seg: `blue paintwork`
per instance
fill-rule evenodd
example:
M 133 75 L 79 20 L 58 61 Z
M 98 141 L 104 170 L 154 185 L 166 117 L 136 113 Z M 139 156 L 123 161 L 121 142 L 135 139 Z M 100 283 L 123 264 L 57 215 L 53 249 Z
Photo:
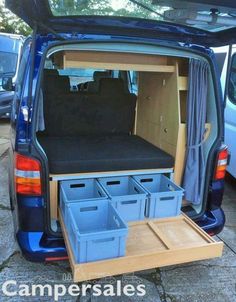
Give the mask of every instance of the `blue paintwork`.
M 117 35 L 130 36 L 155 38 L 159 36 L 170 41 L 174 41 L 194 43 L 211 46 L 217 46 L 229 44 L 228 42 L 236 41 L 236 28 L 225 30 L 221 32 L 210 32 L 189 26 L 169 22 L 131 18 L 126 17 L 92 16 L 70 16 L 56 17 L 52 15 L 48 5 L 48 0 L 6 0 L 6 6 L 13 12 L 21 18 L 32 27 L 38 22 L 54 30 L 59 33 L 72 32 L 84 34 L 88 33 L 93 34 L 106 34 Z M 222 1 L 217 1 L 217 4 L 226 7 L 234 8 L 236 4 L 229 0 L 226 4 Z M 41 33 L 47 32 L 42 25 L 39 29 Z M 208 1 L 204 1 L 204 4 L 208 4 Z
M 32 261 L 43 261 L 48 257 L 63 257 L 67 254 L 62 237 L 49 236 L 46 230 L 45 220 L 45 206 L 47 201 L 45 195 L 41 197 L 25 197 L 18 195 L 15 201 L 18 205 L 18 211 L 19 221 L 17 233 L 17 239 L 22 251 L 26 258 Z M 27 108 L 29 99 L 28 96 L 28 91 L 30 68 L 30 58 L 25 76 L 25 80 L 22 91 L 21 99 L 20 112 L 16 126 L 16 137 L 14 150 L 21 152 L 24 150 L 24 154 L 32 155 L 33 139 L 31 119 L 31 115 L 34 111 L 34 99 L 36 88 L 36 84 L 39 78 L 39 69 L 43 52 L 48 45 L 58 41 L 58 39 L 51 34 L 47 35 L 38 34 L 36 38 L 36 54 L 34 57 L 33 84 L 33 89 L 32 108 Z M 160 45 L 171 47 L 181 47 L 183 50 L 187 49 L 197 51 L 213 59 L 212 52 L 206 48 L 195 44 L 181 43 L 176 41 L 164 40 L 159 37 L 155 39 L 149 36 L 145 38 L 133 36 L 122 36 L 121 32 L 116 36 L 102 33 L 102 35 L 86 34 L 70 34 L 60 33 L 69 41 L 115 41 L 151 43 L 156 43 Z M 223 187 L 223 183 L 213 182 L 209 190 L 208 202 L 207 207 L 208 210 L 198 219 L 197 223 L 204 229 L 209 232 L 218 232 L 223 228 L 224 222 L 224 214 L 220 208 L 222 199 Z M 219 95 L 219 102 L 222 101 L 221 89 L 218 82 L 219 87 L 217 87 Z M 27 111 L 30 117 L 28 122 L 25 117 L 25 111 Z M 45 171 L 46 162 L 42 162 L 43 168 Z M 21 149 L 23 146 L 29 146 L 30 148 Z M 216 66 L 214 62 L 213 67 L 216 73 Z M 223 126 L 223 119 L 218 122 Z M 14 199 L 14 192 L 12 192 L 11 199 Z M 140 22 L 139 27 L 142 27 L 142 22 Z M 45 192 L 46 184 L 42 191 Z
M 23 254 L 27 260 L 37 262 L 41 262 L 45 261 L 46 258 L 51 257 L 63 257 L 67 256 L 67 254 L 65 246 L 61 241 L 62 240 L 58 239 L 56 247 L 52 247 L 48 248 L 43 246 L 40 242 L 43 235 L 43 232 L 27 232 L 19 231 L 17 234 L 17 239 L 20 247 Z

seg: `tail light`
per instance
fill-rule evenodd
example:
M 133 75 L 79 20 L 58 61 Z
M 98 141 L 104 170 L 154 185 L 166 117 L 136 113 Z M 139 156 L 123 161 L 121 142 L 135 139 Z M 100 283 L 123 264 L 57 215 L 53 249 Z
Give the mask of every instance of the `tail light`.
M 214 179 L 217 180 L 221 180 L 225 178 L 226 170 L 228 163 L 228 159 L 229 155 L 228 148 L 226 147 L 220 151 L 218 155 L 217 161 L 217 165 L 215 171 Z
M 41 179 L 40 176 L 41 166 L 38 160 L 25 156 L 24 156 L 17 153 L 15 155 L 15 176 L 16 192 L 20 194 L 27 195 L 41 195 L 42 193 Z

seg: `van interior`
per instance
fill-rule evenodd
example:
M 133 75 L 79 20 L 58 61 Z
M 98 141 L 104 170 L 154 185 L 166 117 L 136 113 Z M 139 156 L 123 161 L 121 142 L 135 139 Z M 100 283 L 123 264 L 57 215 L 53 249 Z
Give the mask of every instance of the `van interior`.
M 59 192 L 60 180 L 119 175 L 131 175 L 157 173 L 163 173 L 172 179 L 176 184 L 181 186 L 185 167 L 187 104 L 189 61 L 192 55 L 163 49 L 156 53 L 148 52 L 125 51 L 93 50 L 68 47 L 64 48 L 56 48 L 48 53 L 43 72 L 41 85 L 42 97 L 38 112 L 39 125 L 37 131 L 37 139 L 48 159 L 50 182 L 50 209 L 52 226 L 56 231 L 58 226 L 56 222 L 59 218 Z M 207 99 L 207 118 L 205 126 L 204 145 L 204 156 L 206 160 L 217 135 L 216 106 L 212 79 L 210 75 Z M 196 205 L 184 198 L 182 205 L 182 212 L 199 213 L 202 209 L 203 203 Z

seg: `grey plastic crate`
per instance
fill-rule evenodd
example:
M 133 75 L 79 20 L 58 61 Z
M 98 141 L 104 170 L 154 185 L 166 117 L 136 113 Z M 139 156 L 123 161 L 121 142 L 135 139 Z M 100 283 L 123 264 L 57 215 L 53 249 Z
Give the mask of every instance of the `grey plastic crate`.
M 126 245 L 126 240 L 128 232 L 127 224 L 122 220 L 117 212 L 108 200 L 94 200 L 92 201 L 88 201 L 76 203 L 70 203 L 68 206 L 68 223 L 66 227 L 69 239 L 76 263 L 82 263 L 99 260 L 113 258 L 121 257 L 125 255 Z
M 145 216 L 145 209 L 147 194 L 145 190 L 132 178 L 127 176 L 122 176 L 124 177 L 120 177 L 100 178 L 98 179 L 103 188 L 106 192 L 110 199 L 113 206 L 115 207 L 119 214 L 126 222 L 131 221 L 139 220 L 143 220 Z
M 81 179 L 79 180 L 73 180 L 61 181 L 60 184 L 60 206 L 64 221 L 66 225 L 68 221 L 68 204 L 73 203 L 89 201 L 96 201 L 107 200 L 108 196 L 96 179 Z
M 146 216 L 149 218 L 160 218 L 177 216 L 180 214 L 183 194 L 184 190 L 168 178 L 162 174 L 153 174 L 151 175 L 145 175 L 133 176 L 134 180 L 138 182 L 148 193 L 148 200 L 146 208 Z

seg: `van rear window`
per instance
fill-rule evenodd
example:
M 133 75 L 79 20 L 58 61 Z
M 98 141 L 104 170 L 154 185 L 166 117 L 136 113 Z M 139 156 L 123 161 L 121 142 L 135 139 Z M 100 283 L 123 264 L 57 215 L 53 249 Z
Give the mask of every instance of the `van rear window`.
M 58 70 L 59 74 L 65 76 L 69 76 L 71 85 L 72 86 L 78 85 L 78 84 L 86 82 L 91 81 L 93 80 L 93 76 L 95 71 L 105 71 L 102 69 L 98 70 L 92 69 L 83 69 L 71 68 L 67 68 L 65 69 L 60 69 Z

